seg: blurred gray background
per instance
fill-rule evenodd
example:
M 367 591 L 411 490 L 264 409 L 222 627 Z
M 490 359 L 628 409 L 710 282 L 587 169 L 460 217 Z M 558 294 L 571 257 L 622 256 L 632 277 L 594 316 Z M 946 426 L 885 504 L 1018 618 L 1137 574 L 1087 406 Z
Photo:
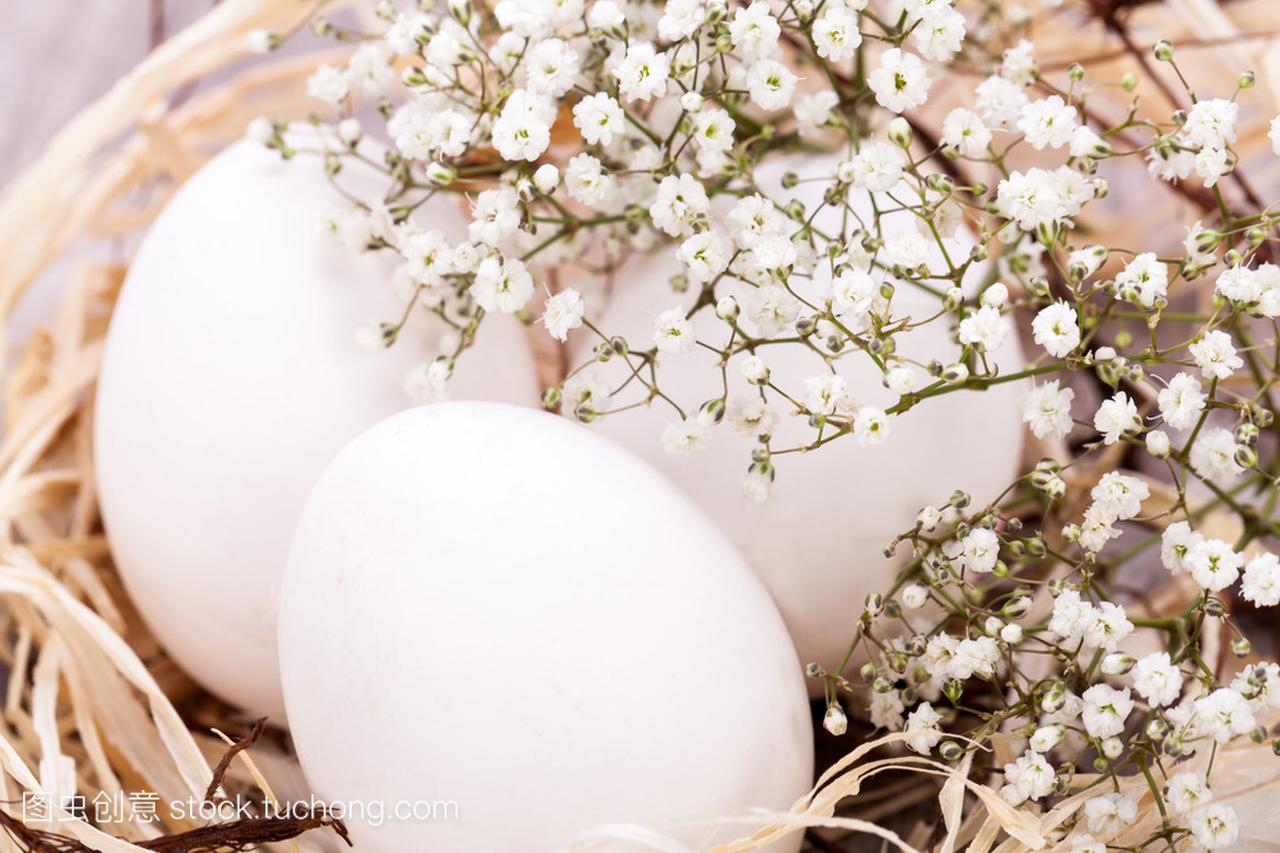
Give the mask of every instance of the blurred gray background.
M 213 5 L 217 0 L 38 0 L 31 2 L 4 0 L 5 24 L 0 30 L 0 189 L 6 186 L 21 169 L 30 163 L 59 128 L 83 107 L 101 94 L 146 55 L 150 47 L 190 22 Z

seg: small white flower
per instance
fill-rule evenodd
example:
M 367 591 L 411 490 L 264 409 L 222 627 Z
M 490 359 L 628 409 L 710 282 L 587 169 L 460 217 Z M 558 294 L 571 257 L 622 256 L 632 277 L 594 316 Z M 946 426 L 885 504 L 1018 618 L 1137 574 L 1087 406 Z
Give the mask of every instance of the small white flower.
M 1195 840 L 1205 849 L 1211 851 L 1230 847 L 1236 843 L 1239 835 L 1239 819 L 1235 810 L 1224 804 L 1213 804 L 1192 814 L 1190 825 Z
M 880 444 L 888 438 L 890 430 L 886 414 L 882 409 L 872 406 L 860 406 L 854 415 L 853 434 L 856 441 L 862 446 L 868 446 Z
M 1137 802 L 1121 794 L 1113 792 L 1086 800 L 1084 809 L 1087 826 L 1091 833 L 1098 833 L 1109 836 L 1114 834 L 1134 822 L 1137 816 Z
M 807 378 L 803 382 L 806 392 L 806 406 L 810 411 L 822 414 L 831 414 L 835 412 L 838 406 L 842 405 L 847 393 L 847 386 L 843 377 L 833 374 L 828 374 L 822 376 Z
M 1151 495 L 1146 481 L 1114 471 L 1105 474 L 1090 492 L 1091 497 L 1111 519 L 1125 520 L 1133 518 L 1138 515 L 1141 509 L 1141 502 Z
M 477 303 L 486 311 L 511 314 L 523 308 L 534 295 L 534 282 L 523 262 L 517 259 L 505 259 L 492 255 L 481 261 L 470 290 Z
M 669 61 L 665 53 L 659 52 L 651 43 L 644 42 L 629 45 L 624 58 L 614 69 L 614 76 L 618 79 L 621 92 L 628 101 L 647 101 L 653 98 L 659 98 L 666 94 L 670 70 Z
M 1194 377 L 1186 373 L 1178 373 L 1169 382 L 1167 386 L 1158 393 L 1157 402 L 1162 416 L 1166 424 L 1176 429 L 1185 430 L 1194 426 L 1205 406 L 1206 396 L 1201 390 L 1201 383 Z
M 573 121 L 588 144 L 611 145 L 616 134 L 621 134 L 625 127 L 625 116 L 621 107 L 616 100 L 606 93 L 597 93 L 585 97 L 573 106 Z
M 1166 802 L 1176 812 L 1187 812 L 1203 805 L 1211 799 L 1210 790 L 1203 774 L 1191 771 L 1185 771 L 1176 774 L 1169 778 L 1165 788 Z
M 992 352 L 1000 348 L 1007 338 L 1010 330 L 1008 325 L 1003 320 L 999 310 L 991 306 L 984 306 L 960 322 L 959 327 L 959 339 L 961 343 L 973 346 L 985 352 Z
M 1238 578 L 1244 558 L 1232 548 L 1230 544 L 1218 539 L 1203 539 L 1190 548 L 1183 562 L 1199 585 L 1210 591 L 1220 591 L 1232 585 Z
M 681 421 L 671 422 L 663 430 L 661 436 L 661 442 L 665 451 L 671 455 L 686 456 L 705 447 L 710 437 L 710 429 L 698 422 L 697 418 L 687 418 Z
M 615 180 L 605 173 L 601 162 L 590 154 L 581 153 L 576 155 L 569 161 L 565 176 L 565 183 L 571 198 L 585 205 L 596 207 L 603 203 L 615 189 Z
M 997 535 L 990 529 L 978 527 L 970 531 L 962 541 L 962 565 L 968 571 L 976 573 L 988 573 L 994 569 L 999 556 L 999 541 Z
M 1116 443 L 1124 433 L 1141 431 L 1142 423 L 1136 405 L 1125 392 L 1120 391 L 1100 405 L 1094 417 L 1094 426 L 1103 435 L 1105 444 L 1110 445 Z
M 737 55 L 746 60 L 750 61 L 769 56 L 776 48 L 781 31 L 777 19 L 773 16 L 768 3 L 763 0 L 755 0 L 747 8 L 738 10 L 728 25 L 732 44 L 737 50 Z
M 1017 129 L 1026 135 L 1027 140 L 1037 151 L 1047 148 L 1060 148 L 1070 142 L 1077 127 L 1077 116 L 1075 108 L 1066 104 L 1059 95 L 1052 96 L 1029 103 L 1022 108 L 1020 117 L 1017 123 Z
M 776 417 L 760 397 L 737 397 L 728 406 L 726 416 L 732 426 L 741 434 L 753 438 L 771 434 L 776 422 Z
M 490 246 L 496 246 L 506 237 L 511 236 L 520 226 L 520 198 L 511 187 L 500 187 L 495 190 L 486 190 L 476 197 L 475 205 L 471 211 L 471 224 L 467 227 L 472 241 Z
M 754 62 L 747 71 L 747 88 L 752 102 L 762 109 L 771 111 L 784 109 L 790 103 L 797 81 L 796 75 L 786 66 L 777 60 L 761 59 Z
M 928 755 L 937 744 L 941 738 L 940 726 L 941 716 L 928 702 L 923 702 L 906 717 L 905 730 L 913 735 L 906 740 L 907 747 L 921 755 Z
M 905 708 L 898 692 L 895 690 L 884 693 L 873 693 L 868 710 L 871 721 L 875 727 L 893 730 L 901 728 L 904 722 L 903 715 Z
M 1121 735 L 1124 730 L 1125 722 L 1135 706 L 1128 688 L 1118 690 L 1106 684 L 1098 684 L 1091 687 L 1082 694 L 1084 705 L 1082 712 L 1085 728 L 1090 736 L 1099 739 Z
M 1192 145 L 1222 148 L 1236 141 L 1237 135 L 1235 127 L 1239 108 L 1237 103 L 1223 99 L 1204 99 L 1195 103 L 1188 113 L 1187 118 L 1181 129 L 1182 134 Z
M 678 236 L 689 232 L 696 217 L 705 216 L 709 210 L 709 201 L 703 184 L 688 173 L 666 176 L 659 185 L 655 199 L 648 209 L 655 226 L 671 236 Z
M 515 90 L 508 98 L 498 118 L 493 124 L 492 139 L 495 147 L 506 161 L 532 161 L 541 156 L 550 143 L 550 130 L 554 117 L 554 109 L 544 97 L 525 90 Z
M 1001 796 L 1012 805 L 1017 805 L 1028 800 L 1037 800 L 1052 793 L 1056 780 L 1056 775 L 1052 767 L 1041 754 L 1029 750 L 1011 764 L 1004 765 L 1004 772 L 1006 783 L 1000 791 Z
M 1032 323 L 1035 342 L 1044 348 L 1051 355 L 1058 358 L 1064 358 L 1078 346 L 1081 339 L 1076 311 L 1066 303 L 1058 301 L 1038 312 Z
M 429 363 L 421 363 L 412 368 L 407 374 L 403 384 L 403 389 L 410 399 L 418 403 L 426 403 L 439 402 L 447 399 L 447 381 L 451 372 L 448 361 L 442 357 Z
M 843 62 L 851 58 L 863 39 L 858 28 L 858 16 L 845 7 L 838 5 L 828 5 L 821 16 L 813 23 L 812 34 L 819 55 L 833 63 Z
M 994 75 L 980 83 L 976 90 L 975 109 L 982 120 L 988 127 L 1010 127 L 1018 118 L 1022 108 L 1028 100 L 1022 86 L 1000 76 Z
M 862 145 L 861 149 L 849 162 L 854 185 L 872 192 L 883 192 L 891 190 L 901 181 L 904 170 L 907 164 L 905 156 L 900 148 L 884 141 L 873 141 Z
M 1165 265 L 1159 261 L 1155 253 L 1142 253 L 1133 258 L 1115 278 L 1116 289 L 1122 298 L 1147 308 L 1153 307 L 1156 301 L 1167 296 L 1168 271 Z
M 1236 370 L 1243 366 L 1244 362 L 1237 354 L 1229 334 L 1218 330 L 1209 331 L 1201 340 L 1190 345 L 1188 349 L 1205 378 L 1226 379 Z
M 923 61 L 913 54 L 904 52 L 898 48 L 891 48 L 882 55 L 878 67 L 867 76 L 867 85 L 874 92 L 877 102 L 888 111 L 899 113 L 920 107 L 927 100 L 930 83 Z
M 1161 560 L 1164 567 L 1174 574 L 1189 570 L 1187 558 L 1191 551 L 1204 541 L 1203 536 L 1191 530 L 1188 522 L 1180 521 L 1168 525 L 1162 533 L 1161 542 Z
M 1025 86 L 1034 82 L 1037 68 L 1033 55 L 1034 45 L 1026 39 L 1022 39 L 1015 45 L 1004 52 L 999 73 L 1005 78 Z
M 695 341 L 692 324 L 686 317 L 686 311 L 683 307 L 677 306 L 661 313 L 653 320 L 654 331 L 653 344 L 659 351 L 667 353 L 681 353 L 689 351 L 694 345 Z
M 976 157 L 985 152 L 992 139 L 991 131 L 984 125 L 981 117 L 968 109 L 956 108 L 949 113 L 944 121 L 942 129 L 942 140 L 944 144 L 964 157 Z
M 1034 386 L 1024 400 L 1022 410 L 1022 420 L 1029 425 L 1036 437 L 1043 439 L 1064 437 L 1071 431 L 1073 424 L 1071 413 L 1071 404 L 1074 398 L 1074 391 L 1069 388 L 1061 388 L 1057 379 Z
M 1192 446 L 1189 456 L 1190 467 L 1198 474 L 1207 479 L 1215 481 L 1232 479 L 1240 474 L 1243 469 L 1234 459 L 1238 446 L 1232 432 L 1224 428 L 1203 429 Z
M 1280 604 L 1280 560 L 1272 552 L 1265 552 L 1253 558 L 1245 567 L 1242 588 L 1242 595 L 1257 607 L 1268 607 Z
M 580 293 L 576 289 L 568 288 L 548 298 L 542 321 L 548 332 L 556 340 L 565 341 L 569 332 L 581 326 L 585 311 L 585 305 Z
M 1151 653 L 1139 659 L 1130 673 L 1135 691 L 1152 707 L 1161 707 L 1171 705 L 1176 702 L 1181 692 L 1183 678 L 1179 669 L 1171 663 L 1170 655 L 1165 651 Z
M 321 64 L 307 80 L 307 92 L 308 96 L 322 101 L 334 107 L 339 106 L 348 96 L 350 92 L 348 77 L 345 70 L 326 64 Z
M 1196 700 L 1193 705 L 1197 729 L 1220 744 L 1225 743 L 1235 736 L 1247 734 L 1253 730 L 1256 724 L 1252 708 L 1247 700 L 1238 692 L 1229 688 L 1218 688 L 1211 693 Z

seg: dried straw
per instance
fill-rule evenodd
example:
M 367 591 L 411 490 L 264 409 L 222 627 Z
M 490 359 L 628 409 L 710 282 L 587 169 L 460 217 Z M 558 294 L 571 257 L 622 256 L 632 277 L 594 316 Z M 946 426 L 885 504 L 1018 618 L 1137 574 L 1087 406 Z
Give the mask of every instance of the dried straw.
M 12 820 L 22 792 L 117 795 L 142 790 L 157 792 L 164 803 L 203 797 L 214 782 L 255 787 L 272 801 L 277 795 L 245 749 L 216 776 L 209 757 L 219 752 L 219 740 L 194 736 L 170 699 L 193 691 L 140 627 L 115 577 L 98 523 L 91 443 L 92 397 L 106 324 L 125 271 L 124 264 L 98 261 L 71 265 L 57 312 L 4 373 L 4 430 L 0 453 L 0 657 L 9 670 L 0 745 L 0 852 L 43 849 L 125 851 L 189 849 L 196 826 L 145 821 L 135 812 L 98 827 L 58 809 L 57 830 L 66 843 L 56 848 Z M 303 25 L 317 4 L 299 0 L 227 0 L 156 51 L 60 133 L 39 161 L 10 186 L 0 205 L 0 317 L 8 319 L 23 290 L 75 247 L 128 247 L 182 181 L 257 114 L 301 118 L 308 108 L 299 99 L 305 77 L 329 54 L 314 54 L 249 66 L 224 85 L 175 108 L 168 107 L 169 93 L 242 60 L 248 32 L 259 27 L 285 33 Z M 823 774 L 816 787 L 786 812 L 734 817 L 756 829 L 720 851 L 755 851 L 787 834 L 813 826 L 869 835 L 896 849 L 913 853 L 929 843 L 928 826 L 906 838 L 843 811 L 868 781 L 889 772 L 914 774 L 930 781 L 906 795 L 911 803 L 936 790 L 936 812 L 945 831 L 935 849 L 1010 852 L 1046 848 L 1052 830 L 1077 815 L 1091 778 L 1076 777 L 1080 791 L 1043 816 L 1012 808 L 988 785 L 971 778 L 970 758 L 956 767 L 901 752 L 901 733 L 862 744 Z M 1219 74 L 1249 60 L 1273 93 L 1280 93 L 1280 40 L 1239 38 L 1241 21 L 1271 0 L 1252 0 L 1222 8 L 1206 0 L 1170 0 L 1137 10 L 1130 19 L 1138 32 L 1175 27 L 1222 40 L 1213 51 Z M 654 828 L 602 827 L 581 840 L 583 850 L 620 837 L 660 851 L 684 849 Z M 222 837 L 226 850 L 255 837 L 271 849 L 317 849 L 309 843 L 275 841 L 328 821 L 319 815 L 307 826 L 242 828 L 241 842 Z M 1185 607 L 1187 589 L 1178 586 L 1147 604 L 1154 616 Z M 1110 843 L 1123 844 L 1149 831 L 1158 814 L 1148 806 L 1141 822 Z M 1062 26 L 1061 55 L 1079 54 L 1080 34 L 1075 26 Z M 1096 466 L 1073 475 L 1072 495 L 1084 495 L 1101 469 Z M 255 755 L 277 774 L 288 767 L 257 744 Z M 1246 767 L 1260 748 L 1244 746 L 1227 757 Z M 243 722 L 215 708 L 212 723 L 235 730 Z M 1242 145 L 1260 147 L 1263 134 L 1253 126 Z M 1247 798 L 1257 785 L 1244 774 L 1237 787 Z M 1151 483 L 1156 500 L 1173 500 L 1166 486 Z M 997 756 L 1013 748 L 1008 739 L 996 741 Z M 1124 782 L 1140 796 L 1141 778 Z M 559 364 L 558 354 L 542 352 L 543 359 Z

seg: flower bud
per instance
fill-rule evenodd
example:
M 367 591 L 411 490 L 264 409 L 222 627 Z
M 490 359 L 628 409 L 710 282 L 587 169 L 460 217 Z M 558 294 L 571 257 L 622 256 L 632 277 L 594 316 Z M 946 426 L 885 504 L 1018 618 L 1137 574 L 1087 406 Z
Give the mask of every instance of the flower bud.
M 1254 448 L 1246 446 L 1237 446 L 1234 455 L 1235 462 L 1242 468 L 1249 470 L 1257 467 L 1258 457 L 1257 453 Z
M 942 379 L 948 383 L 957 384 L 964 382 L 969 378 L 969 369 L 963 362 L 956 362 L 943 368 Z
M 910 146 L 912 139 L 912 130 L 908 121 L 901 116 L 896 116 L 888 125 L 888 138 L 901 148 L 905 149 Z
M 559 406 L 562 394 L 561 388 L 557 386 L 547 387 L 542 393 L 541 398 L 542 405 L 549 410 L 553 410 Z
M 703 104 L 703 98 L 701 94 L 695 91 L 688 91 L 683 94 L 680 99 L 680 104 L 683 109 L 688 112 L 693 113 L 699 112 Z
M 718 398 L 704 402 L 696 415 L 697 422 L 700 426 L 707 427 L 715 426 L 721 422 L 725 414 L 725 398 Z
M 1256 75 L 1251 69 L 1242 73 L 1238 79 L 1238 85 L 1240 89 L 1245 90 L 1252 89 L 1256 84 Z
M 1122 741 L 1116 737 L 1111 737 L 1102 741 L 1101 746 L 1102 754 L 1108 759 L 1113 761 L 1119 758 L 1123 754 L 1124 748 Z
M 543 195 L 550 195 L 559 184 L 560 176 L 559 169 L 553 165 L 549 163 L 542 165 L 535 171 L 533 181 L 538 191 Z
M 450 166 L 438 162 L 434 162 L 428 165 L 426 172 L 427 178 L 433 183 L 440 186 L 447 186 L 453 183 L 457 179 L 456 171 Z
M 1113 653 L 1105 656 L 1102 662 L 1101 667 L 1103 673 L 1109 675 L 1117 676 L 1127 674 L 1133 667 L 1137 661 L 1131 656 L 1121 653 Z
M 1009 296 L 1009 292 L 1007 286 L 1000 282 L 996 282 L 984 290 L 980 299 L 981 304 L 986 307 L 1003 308 L 1007 302 Z
M 999 636 L 1001 640 L 1010 645 L 1016 645 L 1021 642 L 1024 633 L 1022 627 L 1015 623 L 1008 623 L 1001 628 Z
M 834 702 L 828 706 L 824 716 L 823 723 L 823 727 L 831 734 L 838 737 L 844 735 L 847 731 L 848 725 L 848 721 L 845 713 L 838 703 Z
M 1165 62 L 1171 62 L 1174 57 L 1174 52 L 1172 44 L 1166 40 L 1160 40 L 1155 45 L 1153 49 L 1154 56 L 1158 61 Z
M 1242 636 L 1233 639 L 1231 643 L 1231 648 L 1232 652 L 1236 657 L 1243 658 L 1248 656 L 1251 651 L 1251 642 L 1246 638 Z
M 900 593 L 901 604 L 908 609 L 918 609 L 926 603 L 928 596 L 928 592 L 927 588 L 919 584 L 910 584 L 902 589 Z
M 360 141 L 363 136 L 363 131 L 359 120 L 352 118 L 348 118 L 341 121 L 337 127 L 337 134 L 339 138 L 344 144 L 350 148 L 354 148 Z
M 884 609 L 884 600 L 883 595 L 878 593 L 870 593 L 865 597 L 864 604 L 864 609 L 866 613 L 873 615 L 879 615 Z
M 769 378 L 769 369 L 759 356 L 752 354 L 742 361 L 741 366 L 742 375 L 750 384 L 763 385 L 767 383 Z
M 1146 435 L 1146 448 L 1151 455 L 1157 458 L 1167 458 L 1171 452 L 1171 445 L 1170 440 L 1167 434 L 1160 430 L 1154 430 Z
M 1031 737 L 1029 745 L 1032 750 L 1039 753 L 1048 752 L 1062 742 L 1066 733 L 1065 726 L 1058 724 L 1052 724 L 1038 727 Z
M 959 760 L 963 754 L 963 750 L 957 742 L 950 740 L 945 740 L 940 746 L 939 753 L 944 760 L 951 761 Z
M 734 320 L 740 315 L 740 305 L 733 296 L 727 295 L 722 297 L 717 301 L 715 309 L 716 316 L 723 320 L 730 321 Z

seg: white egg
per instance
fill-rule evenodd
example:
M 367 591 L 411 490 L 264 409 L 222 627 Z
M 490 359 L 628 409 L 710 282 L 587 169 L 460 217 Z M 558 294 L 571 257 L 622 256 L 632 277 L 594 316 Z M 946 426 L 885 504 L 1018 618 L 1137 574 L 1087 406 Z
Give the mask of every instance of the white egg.
M 455 806 L 447 820 L 391 820 L 376 826 L 354 814 L 348 824 L 358 848 L 376 853 L 427 850 L 476 853 L 561 850 L 582 832 L 607 824 L 667 829 L 694 849 L 744 833 L 744 828 L 677 825 L 742 814 L 747 807 L 786 808 L 809 787 L 812 759 L 811 723 L 795 651 L 767 591 L 724 537 L 665 479 L 633 455 L 565 419 L 512 406 L 448 402 L 391 416 L 356 439 L 328 467 L 308 500 L 296 534 L 281 592 L 280 641 L 282 676 L 292 733 L 305 774 L 321 799 L 346 803 L 441 802 Z M 798 836 L 775 849 L 795 852 Z
M 802 662 L 817 661 L 833 672 L 848 650 L 867 593 L 889 590 L 904 562 L 882 553 L 895 536 L 911 528 L 921 507 L 945 502 L 955 488 L 968 491 L 975 502 L 993 499 L 1017 476 L 1022 436 L 1019 405 L 1026 384 L 1009 381 L 980 393 L 964 391 L 926 399 L 902 416 L 890 416 L 891 434 L 885 443 L 865 448 L 846 435 L 813 452 L 778 455 L 773 495 L 763 506 L 745 497 L 742 486 L 756 439 L 737 433 L 727 420 L 713 429 L 709 445 L 685 457 L 666 453 L 659 439 L 663 427 L 679 417 L 663 400 L 595 420 L 591 427 L 648 460 L 678 484 L 730 537 L 769 586 L 789 627 Z M 603 334 L 624 336 L 638 350 L 652 346 L 654 316 L 674 306 L 690 307 L 698 293 L 675 294 L 668 283 L 681 269 L 671 245 L 638 259 L 620 274 L 616 292 L 598 325 Z M 698 346 L 686 353 L 659 356 L 658 386 L 688 413 L 724 394 L 718 355 Z M 827 373 L 823 358 L 802 346 L 785 344 L 758 349 L 776 385 L 793 394 L 804 391 L 803 379 Z M 781 173 L 792 168 L 803 178 L 832 175 L 835 161 L 816 158 L 772 162 L 759 179 L 760 186 L 778 203 L 799 197 L 812 212 L 828 182 L 800 183 L 794 192 L 781 189 Z M 835 362 L 857 404 L 888 407 L 899 399 L 883 385 L 880 370 L 860 351 Z M 921 363 L 954 361 L 960 350 L 942 319 L 895 337 L 899 353 Z M 810 444 L 815 432 L 770 392 L 777 421 L 774 449 Z M 893 297 L 894 316 L 929 317 L 938 310 L 937 297 L 902 285 Z M 727 326 L 706 309 L 695 317 L 697 339 L 723 346 L 728 339 Z M 729 402 L 759 395 L 741 374 L 742 353 L 731 360 L 726 373 Z M 1020 370 L 1025 362 L 1012 326 L 1006 343 L 993 355 L 1003 374 Z M 609 390 L 619 388 L 630 372 L 620 358 L 593 368 Z M 572 342 L 571 365 L 589 362 L 598 336 L 582 334 Z M 893 213 L 881 219 L 885 237 L 915 228 L 910 213 Z M 647 391 L 633 381 L 611 403 L 614 408 L 642 402 Z M 841 218 L 828 207 L 815 221 L 826 234 L 841 234 Z M 748 286 L 737 281 L 727 288 L 746 308 L 751 298 Z M 854 193 L 850 203 L 871 223 L 868 197 Z M 812 282 L 798 285 L 814 301 L 821 301 L 821 288 Z M 955 241 L 951 253 L 959 261 L 968 255 L 968 241 Z M 986 273 L 971 271 L 970 290 Z M 811 679 L 810 690 L 816 694 L 822 683 Z M 920 388 L 932 380 L 919 371 Z M 931 268 L 942 264 L 935 248 Z
M 137 253 L 113 317 L 96 402 L 96 465 L 103 515 L 115 559 L 132 599 L 156 636 L 182 667 L 216 694 L 257 714 L 282 714 L 275 637 L 275 594 L 299 511 L 319 472 L 346 442 L 379 419 L 412 405 L 401 385 L 411 367 L 434 356 L 440 321 L 424 312 L 413 318 L 392 349 L 370 352 L 355 345 L 355 329 L 371 322 L 399 320 L 406 302 L 391 284 L 394 264 L 387 255 L 349 251 L 321 232 L 321 219 L 352 208 L 324 177 L 318 157 L 285 162 L 260 146 L 241 141 L 225 150 L 189 179 L 164 209 Z M 449 388 L 455 396 L 537 404 L 538 385 L 519 324 L 506 316 L 485 318 L 473 349 L 462 354 Z M 460 241 L 466 233 L 454 205 L 442 199 L 428 204 L 417 221 Z M 346 168 L 337 182 L 366 201 L 378 198 L 386 182 L 371 169 Z

